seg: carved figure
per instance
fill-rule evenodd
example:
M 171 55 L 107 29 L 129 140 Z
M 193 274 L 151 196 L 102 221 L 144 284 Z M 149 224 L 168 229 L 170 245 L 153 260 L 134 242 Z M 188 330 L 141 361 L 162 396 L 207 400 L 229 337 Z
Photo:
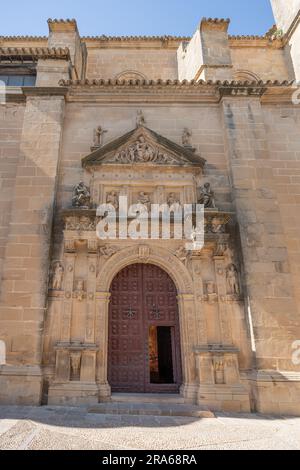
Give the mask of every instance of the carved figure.
M 188 147 L 192 147 L 191 142 L 192 133 L 188 128 L 184 128 L 182 138 L 182 142 L 183 146 Z
M 77 185 L 75 186 L 72 201 L 73 208 L 74 207 L 89 208 L 90 206 L 90 201 L 91 197 L 89 189 L 82 181 Z
M 140 192 L 139 195 L 137 203 L 146 206 L 148 212 L 149 212 L 151 204 L 150 199 L 148 194 L 144 192 Z
M 98 126 L 94 131 L 94 147 L 98 147 L 100 148 L 103 144 L 103 138 L 104 134 L 108 132 L 109 131 L 105 130 L 100 126 Z
M 138 110 L 137 113 L 136 123 L 136 127 L 145 126 L 146 122 L 144 115 L 142 110 Z
M 227 270 L 227 282 L 229 290 L 229 293 L 233 295 L 240 295 L 240 290 L 239 286 L 238 273 L 236 266 L 234 264 L 230 264 Z
M 198 202 L 199 204 L 203 204 L 205 208 L 215 208 L 215 197 L 214 192 L 211 187 L 211 185 L 209 182 L 205 183 L 203 187 L 200 187 L 200 193 Z
M 187 258 L 188 254 L 185 248 L 186 247 L 181 246 L 176 250 L 175 255 L 181 262 L 185 264 L 187 262 Z
M 167 201 L 168 206 L 171 207 L 175 210 L 179 209 L 181 206 L 180 207 L 180 202 L 177 198 L 175 193 L 173 192 L 169 194 Z
M 119 208 L 119 202 L 118 193 L 115 191 L 113 191 L 107 194 L 106 202 L 107 204 L 111 204 L 115 209 L 116 210 L 120 209 Z
M 52 283 L 52 285 L 51 286 L 53 290 L 61 290 L 62 286 L 64 270 L 60 262 L 56 262 L 53 268 Z
M 115 254 L 117 250 L 114 248 L 108 245 L 101 247 L 99 251 L 102 256 L 106 259 L 108 259 Z
M 84 281 L 82 280 L 77 280 L 76 285 L 75 294 L 75 298 L 77 298 L 77 300 L 82 301 L 85 297 L 85 292 Z

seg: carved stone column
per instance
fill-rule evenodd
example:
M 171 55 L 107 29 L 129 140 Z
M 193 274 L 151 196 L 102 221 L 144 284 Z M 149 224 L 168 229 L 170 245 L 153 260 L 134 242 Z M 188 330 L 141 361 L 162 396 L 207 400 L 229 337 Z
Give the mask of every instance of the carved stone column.
M 188 294 L 180 294 L 177 298 L 178 300 L 181 337 L 181 349 L 183 373 L 183 383 L 181 390 L 182 395 L 188 400 L 194 401 L 196 399 L 197 389 L 197 379 L 193 348 L 197 345 L 197 327 L 194 295 Z
M 99 349 L 97 357 L 97 382 L 99 389 L 99 397 L 101 401 L 109 400 L 111 395 L 111 390 L 110 386 L 108 382 L 108 374 L 107 376 L 108 368 L 108 312 L 110 296 L 111 294 L 108 292 L 96 292 L 96 342 L 99 346 Z
M 73 303 L 72 296 L 74 281 L 75 259 L 76 261 L 75 245 L 74 240 L 66 240 L 65 243 L 65 284 L 64 282 L 65 290 L 65 297 L 63 302 L 61 324 L 61 341 L 68 343 L 70 342 L 71 323 L 72 313 L 72 305 Z
M 216 275 L 216 279 L 218 294 L 220 299 L 226 298 L 227 291 L 226 280 L 226 269 L 224 256 L 214 256 L 215 271 Z M 222 344 L 231 345 L 233 344 L 232 340 L 232 336 L 230 324 L 230 312 L 227 311 L 227 307 L 226 303 L 219 301 L 219 314 L 221 329 Z
M 96 273 L 97 253 L 92 251 L 95 249 L 97 250 L 97 244 L 94 245 L 88 242 L 88 248 L 89 252 L 88 257 L 88 267 L 87 290 L 87 314 L 86 318 L 85 341 L 87 343 L 95 343 L 95 305 L 96 283 Z
M 197 330 L 197 344 L 207 344 L 207 326 L 205 314 L 205 309 L 203 299 L 204 292 L 203 291 L 203 283 L 201 273 L 201 256 L 197 255 L 193 255 L 191 259 L 192 274 L 194 283 L 195 301 L 196 316 Z

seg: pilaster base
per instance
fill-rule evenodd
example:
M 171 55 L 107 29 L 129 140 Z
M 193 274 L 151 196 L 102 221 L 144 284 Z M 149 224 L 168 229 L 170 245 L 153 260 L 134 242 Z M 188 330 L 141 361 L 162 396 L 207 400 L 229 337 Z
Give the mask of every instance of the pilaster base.
M 38 406 L 41 404 L 42 386 L 42 374 L 39 366 L 14 366 L 4 365 L 0 367 L 0 401 L 1 405 L 31 405 Z
M 241 385 L 219 385 L 214 384 L 210 385 L 200 385 L 198 393 L 198 397 L 197 404 L 202 407 L 205 406 L 211 410 L 214 411 L 241 412 L 250 413 L 251 410 L 250 405 L 249 392 Z
M 106 401 L 110 401 L 111 399 L 111 388 L 109 384 L 107 383 L 98 383 L 99 397 L 99 401 L 101 402 Z
M 299 399 L 300 395 L 300 373 L 292 372 L 264 371 L 256 371 L 258 372 L 252 373 L 249 381 L 255 401 L 257 412 L 266 414 L 283 415 L 300 416 L 300 403 Z
M 197 402 L 197 399 L 198 385 L 194 384 L 182 384 L 182 385 L 180 388 L 180 394 L 184 399 L 186 403 L 193 403 L 193 404 Z
M 48 405 L 65 405 L 72 406 L 89 405 L 93 405 L 98 403 L 98 397 L 99 391 L 97 385 L 95 384 L 79 382 L 70 382 L 66 383 L 56 383 L 52 384 L 49 388 L 48 397 Z

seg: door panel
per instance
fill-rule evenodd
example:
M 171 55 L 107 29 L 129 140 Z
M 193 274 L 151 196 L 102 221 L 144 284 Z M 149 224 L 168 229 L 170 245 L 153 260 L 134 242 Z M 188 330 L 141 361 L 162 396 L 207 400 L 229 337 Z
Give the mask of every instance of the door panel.
M 111 287 L 111 299 L 109 311 L 108 375 L 109 382 L 114 392 L 151 392 L 174 391 L 178 390 L 181 382 L 180 340 L 177 295 L 176 287 L 168 274 L 157 266 L 145 264 L 137 264 L 126 267 L 114 278 Z M 169 367 L 173 367 L 173 376 L 176 382 L 172 384 L 152 384 L 150 377 L 149 336 L 150 326 L 172 327 L 172 360 Z

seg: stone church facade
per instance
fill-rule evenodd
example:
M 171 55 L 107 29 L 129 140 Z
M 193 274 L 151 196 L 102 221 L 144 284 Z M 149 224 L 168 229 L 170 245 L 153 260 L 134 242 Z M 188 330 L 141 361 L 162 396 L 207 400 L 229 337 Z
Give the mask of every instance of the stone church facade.
M 300 379 L 300 221 L 300 112 L 296 82 L 300 77 L 300 1 L 272 0 L 277 25 L 264 36 L 228 36 L 229 19 L 202 19 L 192 38 L 167 37 L 81 37 L 75 20 L 49 20 L 49 37 L 0 37 L 0 78 L 7 86 L 0 104 L 0 290 L 0 404 L 93 404 L 110 400 L 115 393 L 178 393 L 186 403 L 196 404 L 201 409 L 299 415 Z M 99 239 L 95 228 L 102 219 L 96 211 L 99 204 L 109 203 L 119 213 L 119 196 L 126 196 L 130 204 L 205 204 L 204 246 L 197 250 L 186 250 L 186 241 L 170 237 Z

